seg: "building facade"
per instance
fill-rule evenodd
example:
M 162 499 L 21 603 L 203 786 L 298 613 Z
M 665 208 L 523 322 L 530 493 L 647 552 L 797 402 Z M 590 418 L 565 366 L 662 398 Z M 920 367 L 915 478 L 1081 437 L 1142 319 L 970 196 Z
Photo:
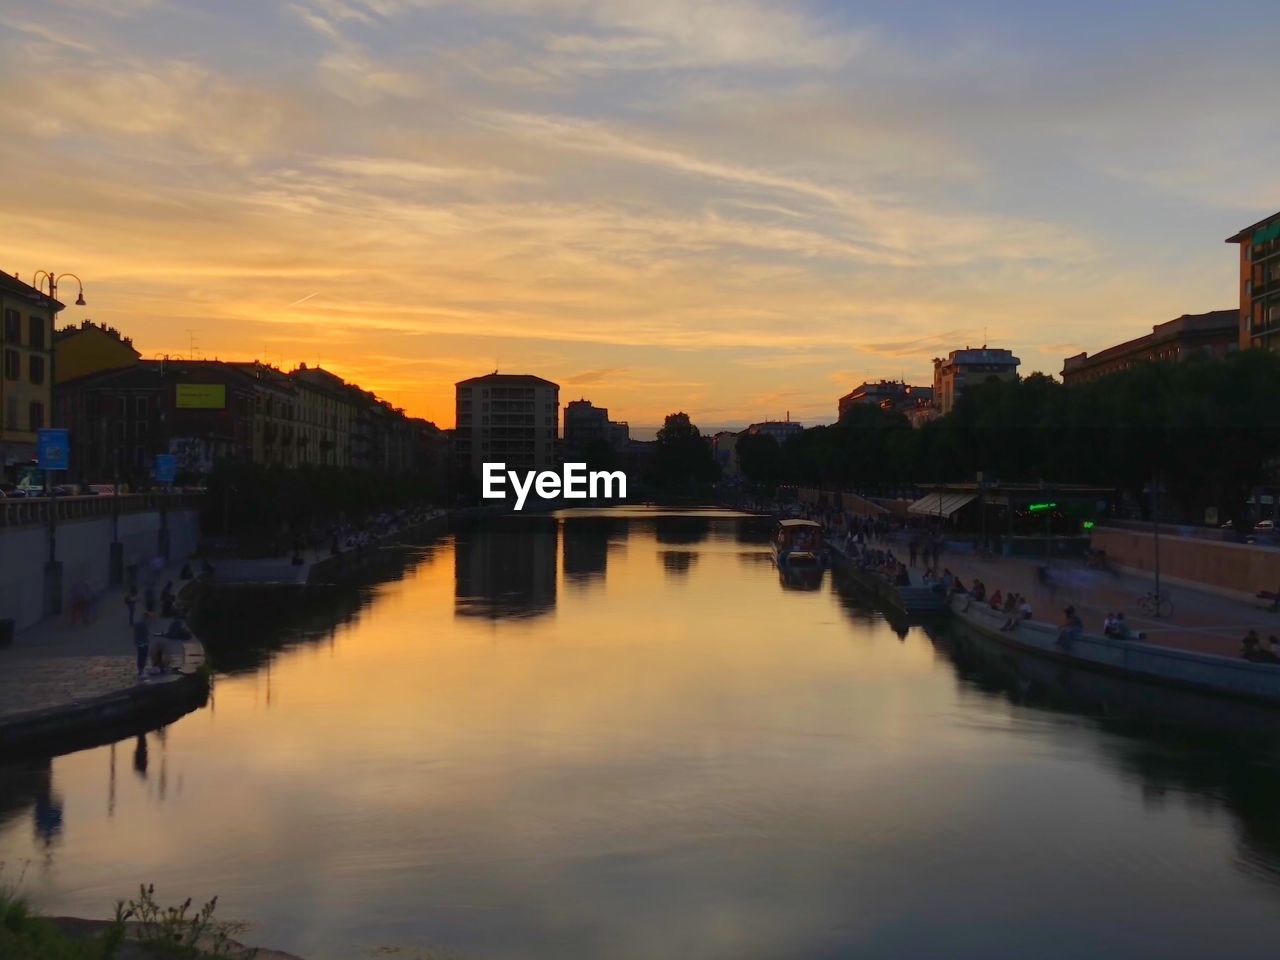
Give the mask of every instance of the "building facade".
M 1239 245 L 1239 287 L 1238 344 L 1240 349 L 1261 348 L 1275 351 L 1280 348 L 1280 211 L 1240 231 L 1225 241 Z
M 876 382 L 865 382 L 838 400 L 838 416 L 842 420 L 850 410 L 858 406 L 873 405 L 888 411 L 906 412 L 910 409 L 932 403 L 934 395 L 933 387 L 911 386 L 902 381 L 881 380 Z
M 484 462 L 504 462 L 510 470 L 539 470 L 551 468 L 555 464 L 559 417 L 558 385 L 542 378 L 529 375 L 500 374 L 496 373 L 461 381 L 456 384 L 456 429 L 454 435 L 454 449 L 457 462 L 468 467 L 473 475 L 480 476 Z
M 1091 355 L 1084 353 L 1065 358 L 1061 375 L 1064 385 L 1070 386 L 1089 381 L 1127 369 L 1139 363 L 1151 361 L 1180 361 L 1196 355 L 1219 358 L 1239 348 L 1240 312 L 1236 309 L 1225 309 L 1194 315 L 1187 315 L 1153 326 L 1151 333 L 1105 349 Z
M 342 378 L 322 368 L 302 364 L 287 375 L 294 385 L 297 404 L 295 412 L 295 445 L 298 464 L 321 465 L 347 467 L 352 465 L 354 402 L 349 386 Z
M 625 451 L 629 442 L 629 426 L 626 422 L 614 421 L 609 418 L 608 409 L 596 406 L 588 400 L 580 399 L 565 404 L 563 436 L 566 453 L 579 456 L 593 442 L 605 442 L 619 452 Z
M 54 367 L 54 320 L 63 305 L 16 278 L 0 272 L 0 434 L 0 477 L 14 479 L 17 469 L 36 457 L 36 430 L 51 425 Z
M 984 346 L 980 348 L 967 348 L 952 351 L 944 358 L 934 358 L 933 402 L 940 415 L 950 414 L 966 387 L 993 379 L 1010 380 L 1015 378 L 1020 361 L 1010 350 Z
M 131 338 L 126 337 L 116 328 L 85 319 L 77 326 L 67 326 L 54 334 L 55 385 L 97 372 L 132 366 L 140 360 L 140 353 L 134 348 Z
M 788 420 L 781 421 L 765 421 L 749 425 L 742 433 L 749 434 L 759 434 L 771 436 L 781 446 L 791 437 L 803 433 L 804 429 L 802 424 Z

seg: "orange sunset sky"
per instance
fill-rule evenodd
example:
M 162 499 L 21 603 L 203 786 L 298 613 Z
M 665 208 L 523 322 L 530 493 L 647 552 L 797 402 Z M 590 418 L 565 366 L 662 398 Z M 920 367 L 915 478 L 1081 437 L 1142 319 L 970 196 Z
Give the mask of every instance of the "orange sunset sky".
M 564 401 L 585 395 L 638 426 L 684 408 L 704 427 L 790 414 L 809 423 L 833 419 L 836 398 L 867 377 L 930 382 L 932 356 L 984 340 L 1016 350 L 1027 370 L 1060 371 L 1062 357 L 1138 335 L 1179 314 L 1234 306 L 1237 296 L 1231 233 L 1280 207 L 1276 118 L 1240 91 L 1274 89 L 1280 72 L 1270 48 L 1280 7 L 1158 4 L 884 3 L 579 0 L 296 0 L 292 2 L 9 0 L 0 7 L 0 267 L 29 281 L 37 268 L 78 273 L 90 305 L 63 313 L 119 326 L 146 356 L 172 354 L 322 365 L 445 427 L 453 425 L 453 381 L 498 368 L 556 379 Z

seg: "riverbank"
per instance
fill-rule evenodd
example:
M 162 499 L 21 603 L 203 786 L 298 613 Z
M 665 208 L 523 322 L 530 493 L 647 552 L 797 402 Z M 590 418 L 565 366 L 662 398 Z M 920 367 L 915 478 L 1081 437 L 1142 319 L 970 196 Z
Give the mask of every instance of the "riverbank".
M 85 611 L 48 618 L 18 633 L 11 645 L 0 650 L 0 754 L 7 759 L 57 755 L 110 742 L 168 723 L 205 704 L 210 690 L 203 645 L 197 640 L 166 641 L 166 656 L 173 672 L 138 679 L 132 635 L 122 587 L 106 590 Z M 177 569 L 161 570 L 160 583 L 177 578 Z

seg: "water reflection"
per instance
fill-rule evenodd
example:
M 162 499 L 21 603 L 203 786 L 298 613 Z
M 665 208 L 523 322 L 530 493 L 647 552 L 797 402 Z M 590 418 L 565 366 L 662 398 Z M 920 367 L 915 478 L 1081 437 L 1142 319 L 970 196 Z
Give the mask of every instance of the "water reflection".
M 1277 819 L 1280 792 L 1269 737 L 1272 713 L 1244 715 L 1215 730 L 1223 711 L 1187 707 L 1192 723 L 1171 724 L 1164 691 L 1143 711 L 1150 690 L 1113 689 L 952 638 L 889 626 L 835 569 L 803 595 L 781 588 L 753 519 L 703 516 L 702 530 L 672 523 L 660 539 L 653 511 L 632 510 L 629 531 L 584 526 L 586 514 L 502 521 L 462 532 L 351 604 L 295 610 L 257 670 L 219 675 L 215 704 L 155 734 L 118 743 L 119 777 L 107 748 L 67 756 L 46 767 L 0 773 L 0 851 L 36 864 L 29 881 L 50 911 L 100 914 L 139 880 L 157 879 L 180 896 L 223 894 L 219 910 L 254 923 L 253 939 L 314 960 L 375 956 L 636 960 L 660 956 L 829 958 L 1156 957 L 1270 957 L 1280 936 Z M 68 818 L 59 833 L 48 816 L 55 799 Z
M 1086 718 L 1105 734 L 1093 741 L 1100 754 L 1139 789 L 1147 807 L 1158 807 L 1177 797 L 1188 797 L 1208 808 L 1223 806 L 1236 822 L 1239 866 L 1280 886 L 1280 714 L 1275 709 L 1073 668 L 1017 651 L 954 622 L 929 628 L 928 637 L 952 662 L 963 685 L 1016 706 L 1061 716 Z
M 653 523 L 656 540 L 659 544 L 674 545 L 693 545 L 701 543 L 709 537 L 712 529 L 712 519 L 706 516 L 696 515 L 655 516 Z
M 695 551 L 683 550 L 661 550 L 659 554 L 664 570 L 667 574 L 677 577 L 683 577 L 688 575 L 698 560 L 698 555 Z
M 628 537 L 629 524 L 606 517 L 566 517 L 561 521 L 563 545 L 563 571 L 566 582 L 581 585 L 604 579 L 607 574 L 608 561 L 611 545 L 623 544 Z
M 480 523 L 457 534 L 455 542 L 455 612 L 457 616 L 495 619 L 536 617 L 552 612 L 556 603 L 556 574 L 559 524 L 555 517 L 508 517 Z

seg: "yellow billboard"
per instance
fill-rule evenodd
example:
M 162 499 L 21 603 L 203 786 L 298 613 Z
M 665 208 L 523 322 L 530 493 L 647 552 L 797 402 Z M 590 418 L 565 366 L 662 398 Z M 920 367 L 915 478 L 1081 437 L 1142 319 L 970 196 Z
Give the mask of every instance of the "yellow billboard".
M 176 408 L 181 409 L 224 409 L 226 405 L 226 387 L 222 384 L 204 384 L 178 383 L 176 387 Z

